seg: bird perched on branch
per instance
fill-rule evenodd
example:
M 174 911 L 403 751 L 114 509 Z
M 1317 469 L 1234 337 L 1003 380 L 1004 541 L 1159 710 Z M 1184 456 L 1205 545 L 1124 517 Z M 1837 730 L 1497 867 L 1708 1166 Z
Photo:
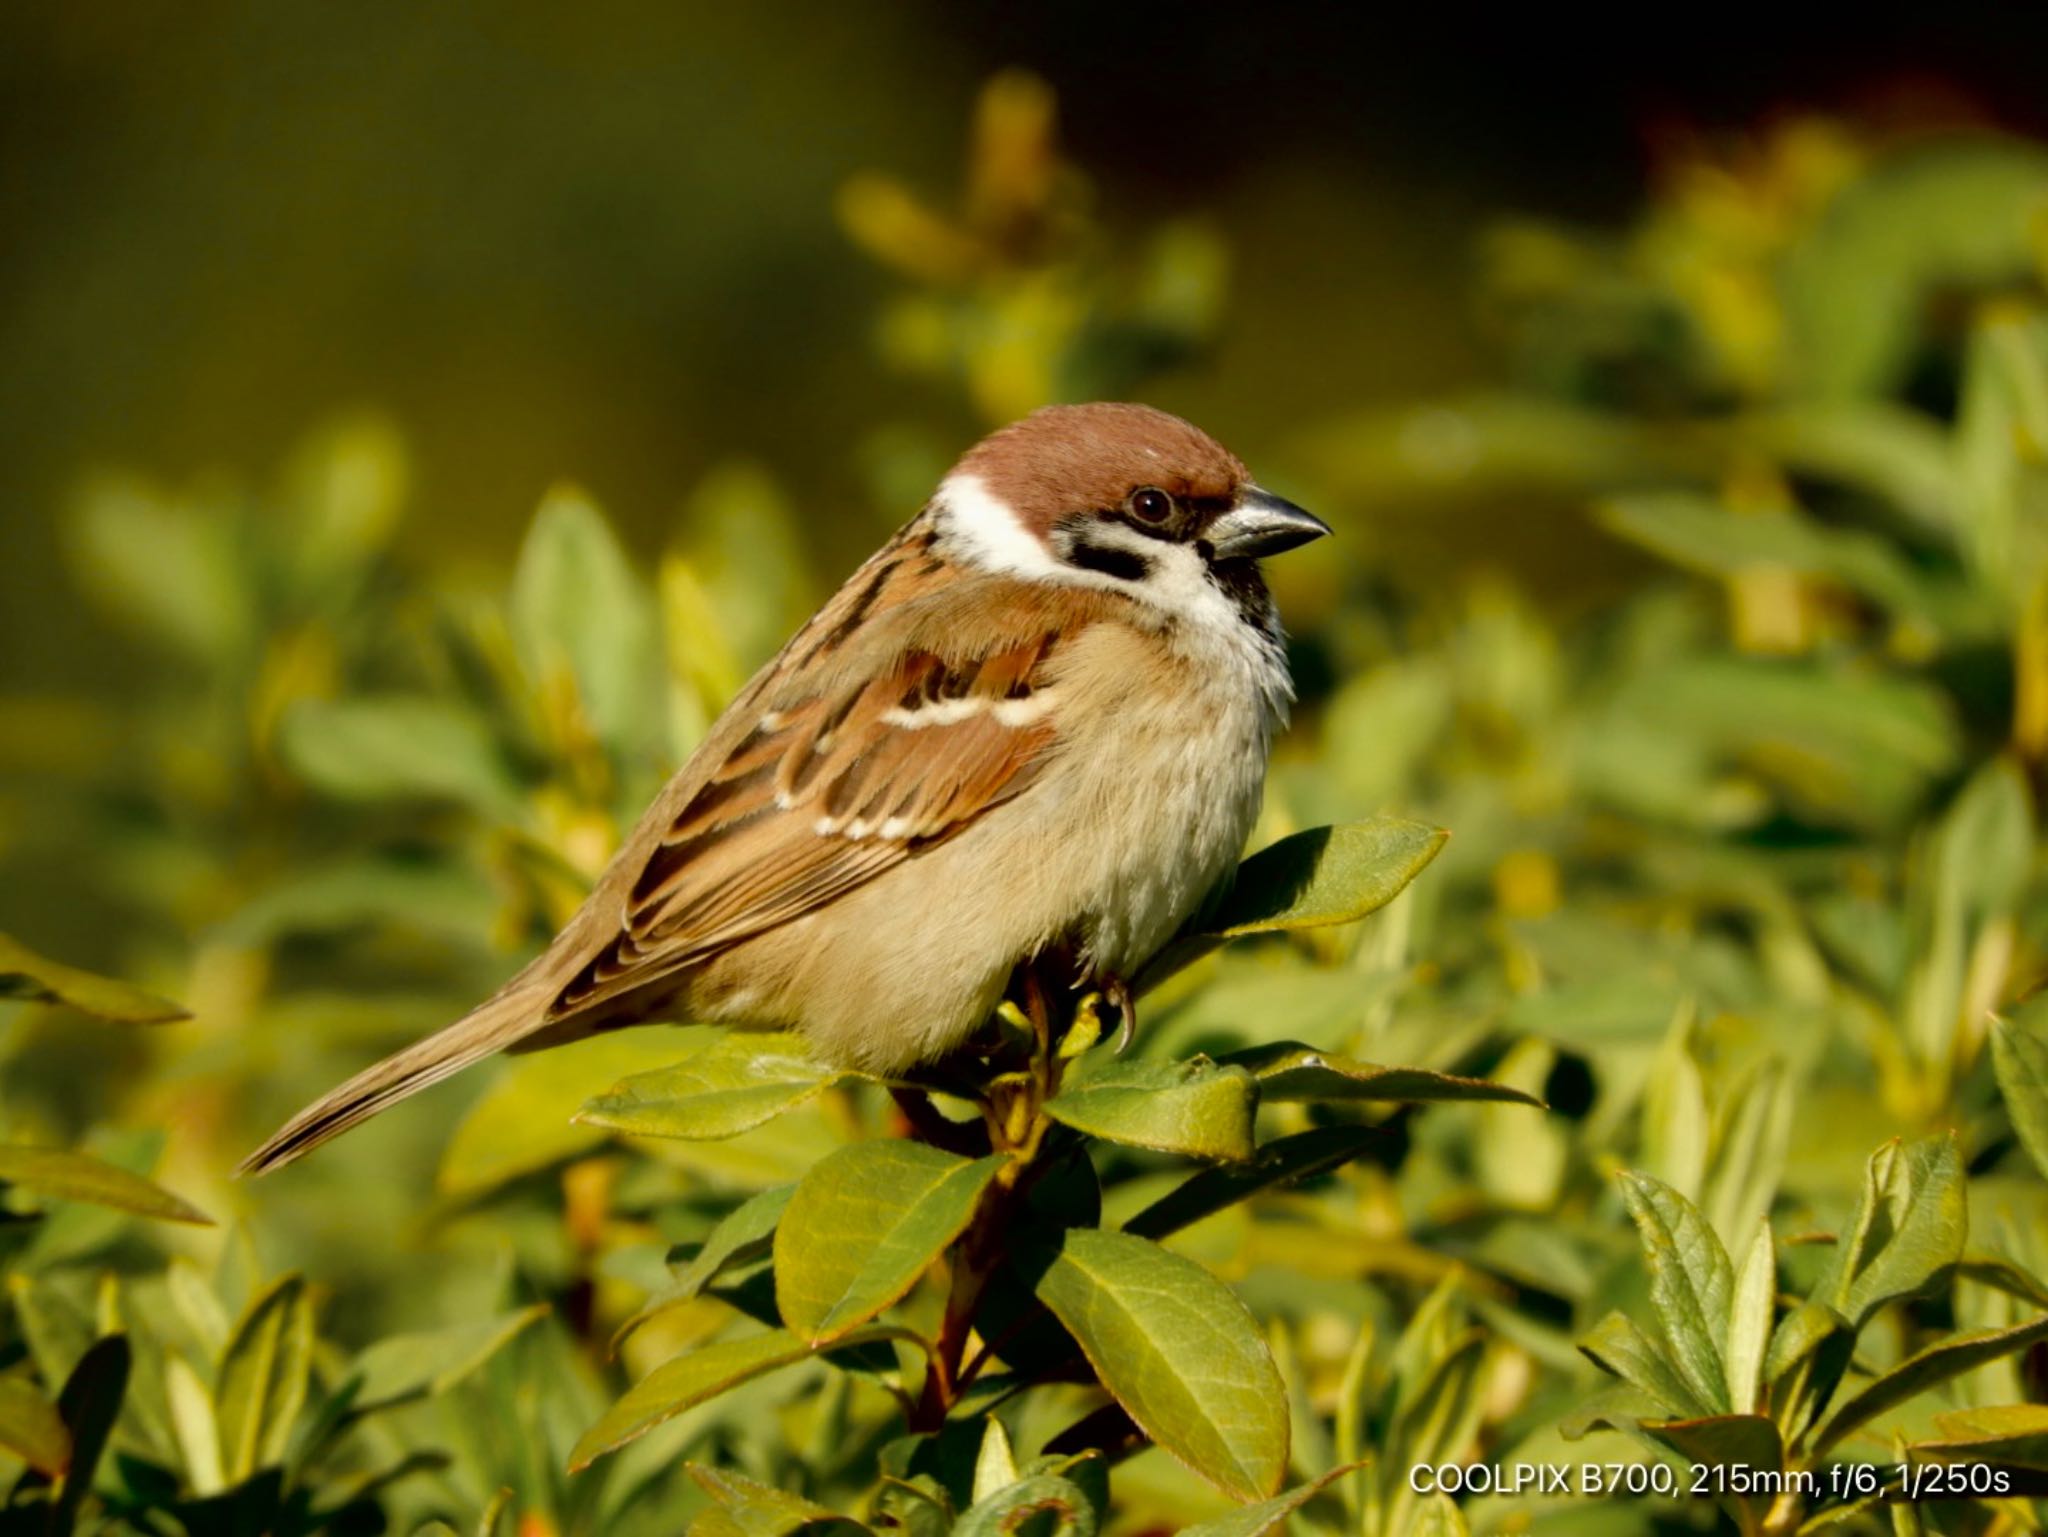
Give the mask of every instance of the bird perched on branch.
M 1178 928 L 1239 854 L 1258 809 L 1270 741 L 1292 696 L 1280 627 L 1257 561 L 1330 532 L 1318 518 L 1256 486 L 1239 460 L 1189 423 L 1142 405 L 1047 407 L 989 436 L 963 456 L 919 514 L 872 556 L 741 692 L 646 812 L 583 906 L 542 954 L 464 1018 L 365 1070 L 301 1112 L 245 1160 L 244 1171 L 270 1170 L 494 1051 L 555 1045 L 605 1028 L 658 1018 L 797 1028 L 829 1062 L 889 1075 L 945 1055 L 988 1018 L 1016 964 L 1056 945 L 1071 948 L 1085 978 L 1112 994 Z

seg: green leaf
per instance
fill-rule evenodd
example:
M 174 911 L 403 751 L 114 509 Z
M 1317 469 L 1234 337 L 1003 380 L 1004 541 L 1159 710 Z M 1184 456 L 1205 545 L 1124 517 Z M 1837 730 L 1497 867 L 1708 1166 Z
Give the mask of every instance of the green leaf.
M 1355 921 L 1379 909 L 1400 893 L 1439 853 L 1450 835 L 1445 830 L 1402 819 L 1384 817 L 1309 830 L 1282 839 L 1242 862 L 1225 899 L 1201 921 L 1201 931 L 1227 938 L 1266 932 L 1303 929 Z
M 1696 1465 L 1748 1471 L 1783 1469 L 1786 1454 L 1778 1426 L 1767 1416 L 1742 1414 L 1659 1422 L 1643 1422 L 1643 1430 Z M 1755 1530 L 1754 1524 L 1775 1495 L 1762 1493 L 1727 1495 L 1728 1504 L 1749 1514 L 1740 1523 L 1745 1531 Z
M 567 675 L 589 725 L 615 751 L 636 753 L 658 743 L 663 722 L 660 663 L 662 654 L 652 600 L 601 512 L 579 489 L 557 486 L 545 496 L 521 550 L 513 580 L 510 609 L 514 638 L 529 675 L 546 689 L 551 680 Z
M 2048 188 L 2048 153 L 2022 141 L 1980 135 L 1932 140 L 1910 153 L 1885 156 L 1831 200 L 1816 229 L 1790 247 L 1782 277 L 1796 395 L 1838 400 L 1893 394 L 1910 366 L 1925 329 L 1924 305 L 1934 294 L 1998 287 L 2034 270 L 2031 223 Z
M 1473 1329 L 1451 1340 L 1418 1378 L 1397 1366 L 1397 1407 L 1386 1436 L 1385 1451 L 1376 1470 L 1385 1505 L 1384 1527 L 1391 1532 L 1409 1532 L 1414 1524 L 1409 1513 L 1417 1506 L 1419 1493 L 1408 1480 L 1408 1470 L 1460 1459 L 1470 1445 L 1481 1415 L 1480 1370 L 1486 1351 L 1485 1337 Z M 1412 1321 L 1403 1345 L 1414 1338 Z
M 1795 512 L 1737 511 L 1696 492 L 1651 492 L 1618 497 L 1602 505 L 1601 521 L 1612 531 L 1689 570 L 1726 578 L 1758 566 L 1780 567 L 1806 576 L 1830 580 L 1900 615 L 1924 616 L 1932 605 L 1922 581 L 1891 542 L 1870 533 L 1826 526 Z
M 725 1520 L 713 1530 L 745 1537 L 792 1537 L 800 1532 L 818 1537 L 834 1537 L 865 1532 L 867 1528 L 795 1494 L 759 1482 L 730 1471 L 693 1463 L 685 1465 L 688 1476 L 716 1502 L 717 1511 Z
M 213 1219 L 145 1178 L 85 1153 L 54 1149 L 0 1144 L 0 1182 L 22 1186 L 49 1197 L 86 1202 L 164 1220 L 210 1226 Z
M 1857 1392 L 1832 1415 L 1820 1431 L 1814 1445 L 1815 1454 L 1825 1453 L 1857 1428 L 1935 1386 L 1976 1367 L 2024 1349 L 2048 1336 L 2048 1314 L 2025 1323 L 2005 1328 L 1954 1334 L 1916 1353 Z
M 1700 1396 L 1679 1372 L 1665 1351 L 1624 1314 L 1613 1310 L 1578 1342 L 1578 1348 L 1598 1365 L 1653 1399 L 1666 1414 L 1700 1415 L 1706 1412 Z
M 2048 1179 L 2048 1041 L 2035 1029 L 2035 1022 L 2043 1017 L 2044 1009 L 2039 1004 L 2028 1007 L 2021 1019 L 1994 1018 L 1991 1023 L 1991 1050 L 1996 1078 L 2016 1135 L 2042 1177 Z
M 615 1333 L 611 1346 L 614 1355 L 625 1339 L 655 1315 L 692 1299 L 728 1268 L 768 1257 L 777 1225 L 797 1186 L 793 1182 L 758 1193 L 727 1214 L 714 1228 L 671 1285 L 652 1298 Z
M 1088 1134 L 1115 1143 L 1219 1160 L 1247 1160 L 1254 1151 L 1253 1122 L 1259 1092 L 1249 1071 L 1198 1056 L 1185 1062 L 1115 1061 L 1093 1069 L 1046 1102 L 1043 1111 L 1053 1119 Z
M 386 695 L 333 700 L 307 699 L 294 704 L 281 721 L 278 747 L 292 769 L 312 787 L 346 800 L 373 801 L 415 798 L 465 804 L 499 822 L 518 822 L 525 816 L 521 788 L 482 718 L 457 702 L 424 696 Z
M 1045 1537 L 1095 1537 L 1098 1520 L 1083 1488 L 1066 1478 L 1042 1474 L 1022 1479 L 976 1502 L 953 1528 L 953 1537 L 1005 1537 L 1025 1529 Z
M 1252 1317 L 1235 1295 L 1197 1264 L 1130 1235 L 1081 1229 L 1063 1234 L 1058 1248 L 1045 1256 L 1033 1290 L 1080 1345 L 1104 1385 L 1148 1436 L 1193 1471 L 1238 1499 L 1260 1499 L 1276 1494 L 1284 1476 L 1289 1444 L 1287 1401 L 1279 1373 Z
M 1808 1299 L 1780 1320 L 1774 1332 L 1764 1366 L 1763 1381 L 1773 1385 L 1787 1372 L 1809 1357 L 1831 1336 L 1849 1332 L 1848 1324 L 1832 1306 L 1822 1301 Z
M 814 1345 L 823 1344 L 875 1316 L 907 1293 L 919 1276 L 967 1227 L 986 1188 L 1006 1162 L 1003 1156 L 989 1156 L 973 1162 L 916 1142 L 884 1140 L 854 1143 L 831 1154 L 802 1178 L 776 1226 L 773 1245 L 777 1305 L 788 1328 Z
M 1909 1448 L 1913 1453 L 1949 1460 L 1990 1463 L 2048 1472 L 2048 1404 L 2018 1404 L 1994 1407 L 1966 1409 L 1938 1414 L 1934 1420 L 1942 1440 L 1916 1443 Z
M 164 1370 L 166 1397 L 174 1438 L 194 1490 L 203 1497 L 218 1494 L 225 1486 L 221 1465 L 218 1424 L 211 1396 L 196 1370 L 183 1356 L 174 1351 L 166 1354 Z
M 637 1135 L 713 1140 L 737 1136 L 813 1099 L 850 1075 L 816 1062 L 800 1035 L 730 1031 L 719 1036 L 711 1045 L 672 1067 L 627 1078 L 583 1107 L 576 1120 L 614 1131 Z
M 43 957 L 5 934 L 0 934 L 0 999 L 21 999 L 61 1003 L 98 1018 L 124 1023 L 151 1024 L 171 1022 L 191 1017 L 182 1006 L 121 982 L 92 974 Z
M 1732 1266 L 1717 1236 L 1692 1203 L 1657 1180 L 1626 1170 L 1619 1177 L 1624 1198 L 1638 1231 L 1651 1275 L 1651 1294 L 1677 1367 L 1696 1395 L 1718 1414 L 1727 1411 L 1729 1401 L 1722 1352 L 1733 1290 Z
M 18 1376 L 0 1377 L 0 1445 L 36 1470 L 53 1479 L 63 1475 L 71 1459 L 71 1436 L 58 1412 L 30 1383 Z
M 1886 1143 L 1871 1156 L 1853 1232 L 1839 1247 L 1827 1287 L 1831 1303 L 1857 1330 L 1885 1303 L 1917 1295 L 1961 1258 L 1967 1233 L 1967 1210 L 1961 1162 L 1952 1134 L 1910 1144 Z
M 672 1061 L 679 1041 L 719 1039 L 711 1030 L 648 1029 L 601 1033 L 538 1053 L 505 1058 L 490 1069 L 495 1078 L 465 1113 L 446 1143 L 436 1177 L 437 1190 L 450 1197 L 472 1195 L 587 1152 L 606 1141 L 605 1128 L 577 1122 L 593 1088 Z
M 346 1375 L 361 1378 L 355 1401 L 365 1408 L 422 1395 L 440 1395 L 474 1373 L 503 1347 L 551 1311 L 544 1302 L 512 1313 L 439 1330 L 386 1336 L 367 1347 L 357 1356 Z
M 1335 1480 L 1355 1472 L 1363 1464 L 1353 1464 L 1333 1469 L 1310 1482 L 1288 1490 L 1270 1499 L 1246 1506 L 1223 1517 L 1182 1528 L 1180 1537 L 1269 1537 L 1283 1530 L 1289 1517 Z
M 817 1354 L 811 1345 L 785 1330 L 771 1331 L 698 1347 L 654 1369 L 623 1396 L 577 1441 L 569 1456 L 570 1472 L 581 1471 L 596 1459 L 631 1442 L 672 1417 L 755 1378 L 805 1361 Z M 835 1343 L 842 1347 L 882 1340 L 907 1338 L 903 1331 L 875 1326 L 848 1334 Z
M 1352 1059 L 1295 1042 L 1281 1041 L 1232 1052 L 1218 1059 L 1223 1064 L 1245 1068 L 1257 1081 L 1259 1098 L 1262 1103 L 1325 1101 L 1393 1102 L 1470 1101 L 1510 1102 L 1542 1108 L 1542 1101 L 1521 1090 L 1495 1082 L 1414 1068 L 1388 1067 Z
M 1203 1169 L 1123 1223 L 1122 1232 L 1155 1241 L 1250 1197 L 1259 1191 L 1308 1179 L 1345 1165 L 1384 1139 L 1386 1133 L 1372 1127 L 1340 1126 L 1314 1129 L 1277 1139 L 1258 1148 L 1250 1160 Z
M 231 1486 L 280 1461 L 306 1395 L 313 1348 L 312 1308 L 301 1277 L 287 1276 L 274 1283 L 254 1300 L 238 1322 L 220 1363 L 215 1392 L 223 1475 Z
M 1355 921 L 1390 903 L 1439 852 L 1449 836 L 1443 830 L 1399 818 L 1381 818 L 1308 830 L 1284 838 L 1242 862 L 1228 890 L 1212 908 L 1197 915 L 1186 930 L 1142 968 L 1133 988 L 1142 993 L 1228 939 L 1259 933 L 1312 928 Z
M 55 1537 L 69 1537 L 121 1408 L 128 1384 L 133 1356 L 127 1336 L 115 1333 L 97 1340 L 79 1360 L 60 1393 L 56 1409 L 70 1437 L 71 1456 L 59 1497 L 46 1529 Z
M 1737 1414 L 1749 1413 L 1757 1407 L 1765 1357 L 1772 1333 L 1776 1287 L 1775 1251 L 1769 1225 L 1760 1221 L 1733 1282 L 1730 1316 L 1726 1339 L 1725 1364 L 1730 1406 Z
M 230 522 L 212 510 L 175 501 L 136 481 L 105 477 L 88 486 L 69 528 L 71 552 L 87 590 L 118 618 L 155 640 L 167 641 L 191 660 L 221 666 L 245 647 L 254 623 L 244 555 Z

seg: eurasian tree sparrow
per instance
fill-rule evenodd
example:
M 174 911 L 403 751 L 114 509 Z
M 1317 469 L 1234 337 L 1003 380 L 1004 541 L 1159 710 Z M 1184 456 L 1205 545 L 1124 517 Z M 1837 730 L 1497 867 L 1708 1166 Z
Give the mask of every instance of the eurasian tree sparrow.
M 1054 945 L 1072 946 L 1086 976 L 1113 990 L 1170 937 L 1240 854 L 1259 805 L 1270 740 L 1293 697 L 1275 608 L 1255 561 L 1330 532 L 1319 519 L 1255 486 L 1240 461 L 1192 425 L 1143 405 L 1094 404 L 1046 408 L 989 436 L 964 456 L 922 511 L 861 568 L 742 691 L 650 807 L 576 915 L 538 958 L 463 1019 L 367 1069 L 301 1112 L 245 1160 L 247 1172 L 272 1169 L 495 1050 L 552 1045 L 613 1026 L 656 1018 L 800 1028 L 823 1060 L 889 1075 L 957 1048 L 993 1011 L 1016 964 Z

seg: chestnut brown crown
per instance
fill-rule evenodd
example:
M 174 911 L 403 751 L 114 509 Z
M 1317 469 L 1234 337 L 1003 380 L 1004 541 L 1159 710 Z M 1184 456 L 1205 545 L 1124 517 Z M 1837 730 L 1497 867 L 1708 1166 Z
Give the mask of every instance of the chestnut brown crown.
M 961 458 L 953 473 L 976 476 L 1028 531 L 1048 542 L 1056 525 L 1073 514 L 1118 508 L 1139 488 L 1156 487 L 1190 508 L 1230 506 L 1251 477 L 1242 462 L 1207 434 L 1176 416 L 1138 403 L 1093 403 L 1047 406 L 988 436 Z

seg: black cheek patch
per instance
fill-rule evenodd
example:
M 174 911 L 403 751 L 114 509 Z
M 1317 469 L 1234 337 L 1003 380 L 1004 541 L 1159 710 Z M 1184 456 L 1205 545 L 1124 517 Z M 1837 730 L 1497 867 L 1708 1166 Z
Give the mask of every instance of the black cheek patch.
M 1151 574 L 1152 564 L 1145 556 L 1119 547 L 1095 544 L 1077 538 L 1065 555 L 1067 562 L 1079 568 L 1127 581 L 1143 581 Z

